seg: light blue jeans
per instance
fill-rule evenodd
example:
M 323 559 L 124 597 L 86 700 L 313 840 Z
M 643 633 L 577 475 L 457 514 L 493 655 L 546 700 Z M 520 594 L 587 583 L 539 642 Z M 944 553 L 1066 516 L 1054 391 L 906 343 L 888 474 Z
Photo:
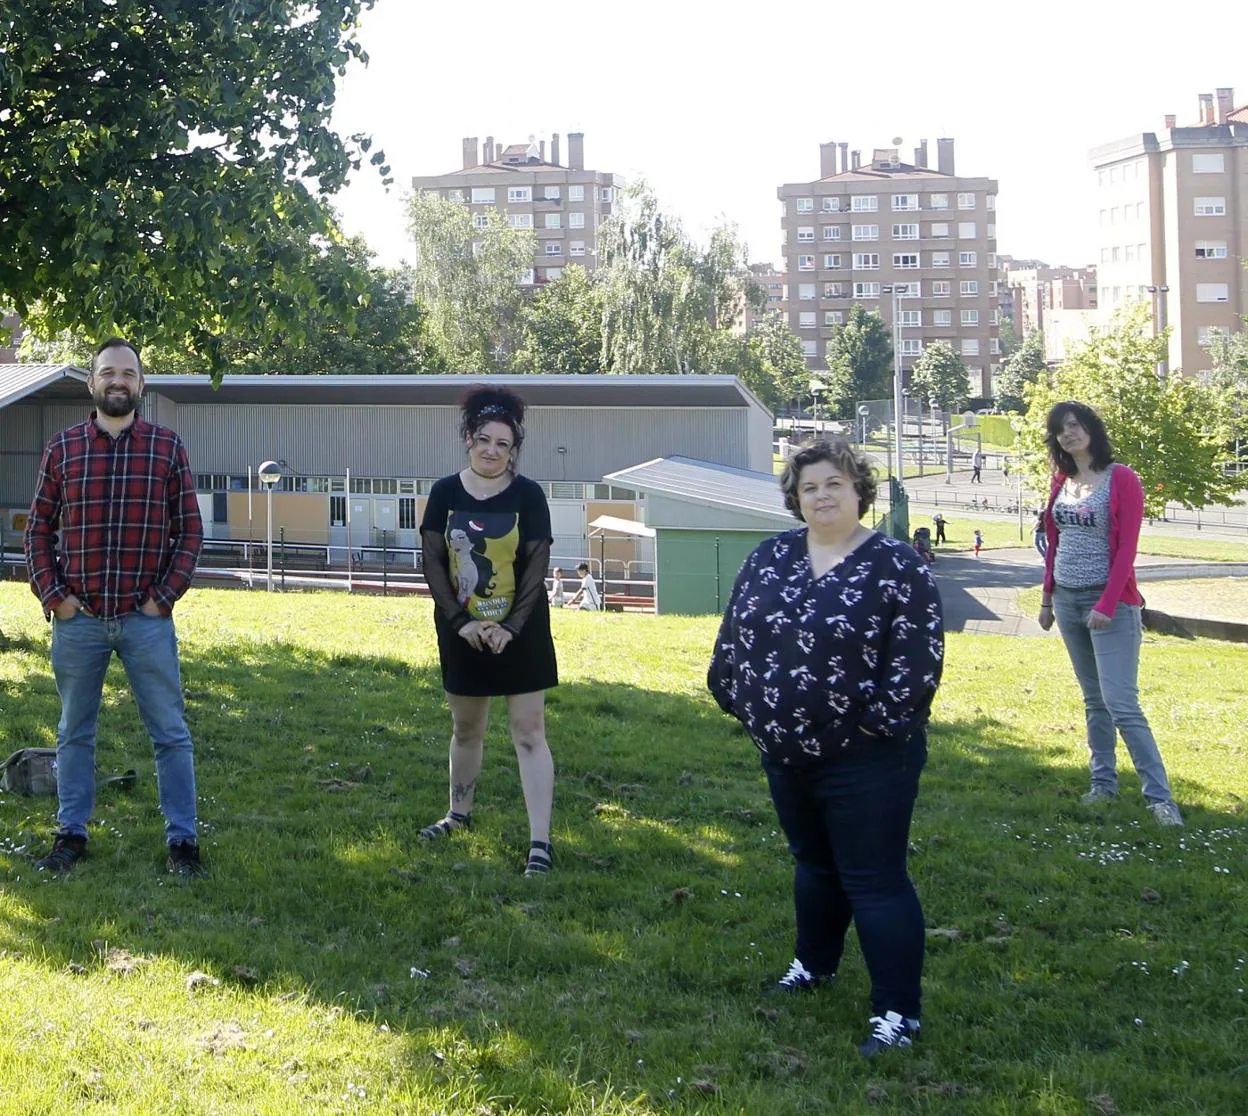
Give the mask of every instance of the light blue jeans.
M 1056 586 L 1053 593 L 1054 615 L 1084 697 L 1092 789 L 1117 793 L 1116 731 L 1122 736 L 1141 781 L 1143 795 L 1148 802 L 1173 801 L 1163 760 L 1138 697 L 1138 668 L 1142 634 L 1141 607 L 1119 603 L 1109 626 L 1092 632 L 1087 626 L 1087 617 L 1101 596 L 1100 589 L 1070 590 Z
M 85 836 L 95 802 L 95 744 L 104 679 L 114 651 L 123 663 L 140 715 L 154 745 L 160 805 L 166 820 L 166 842 L 196 840 L 196 791 L 191 737 L 185 720 L 176 635 L 172 619 L 134 612 L 110 621 L 79 613 L 65 621 L 53 618 L 52 665 L 62 709 L 57 740 L 58 823 L 63 834 Z

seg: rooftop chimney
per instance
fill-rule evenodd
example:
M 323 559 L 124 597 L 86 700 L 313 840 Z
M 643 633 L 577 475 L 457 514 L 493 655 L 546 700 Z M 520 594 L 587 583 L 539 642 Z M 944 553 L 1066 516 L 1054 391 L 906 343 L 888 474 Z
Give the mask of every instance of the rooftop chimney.
M 584 133 L 577 132 L 568 134 L 568 165 L 570 169 L 579 170 L 584 170 Z
M 919 144 L 917 165 L 923 168 L 927 168 L 928 164 L 928 140 L 922 139 Z
M 859 170 L 860 166 L 861 152 L 858 150 L 854 150 L 851 154 L 852 164 L 851 164 L 853 172 Z
M 839 169 L 840 173 L 844 173 L 848 171 L 849 167 L 848 152 L 848 142 L 841 142 L 838 144 L 840 153 L 839 158 Z
M 820 144 L 820 178 L 832 177 L 837 173 L 836 164 L 837 145 L 835 141 Z
M 484 147 L 483 163 L 488 164 L 494 162 L 494 141 L 492 136 L 487 136 Z
M 1216 89 L 1215 93 L 1217 105 L 1217 123 L 1224 125 L 1230 123 L 1230 114 L 1234 111 L 1233 94 L 1233 88 L 1225 87 Z
M 954 145 L 954 138 L 937 138 L 937 168 L 940 173 L 952 176 L 955 174 Z
M 1199 94 L 1200 114 L 1200 125 L 1209 125 L 1215 123 L 1213 94 Z
M 1172 114 L 1168 114 L 1164 116 L 1164 127 L 1168 130 L 1173 130 L 1176 125 L 1176 115 Z
M 552 135 L 551 146 L 551 161 L 555 166 L 560 164 L 560 135 L 556 133 Z
M 463 169 L 468 169 L 478 166 L 478 137 L 465 137 L 462 142 Z
M 539 141 L 539 156 L 542 163 L 546 163 L 546 145 L 545 140 Z

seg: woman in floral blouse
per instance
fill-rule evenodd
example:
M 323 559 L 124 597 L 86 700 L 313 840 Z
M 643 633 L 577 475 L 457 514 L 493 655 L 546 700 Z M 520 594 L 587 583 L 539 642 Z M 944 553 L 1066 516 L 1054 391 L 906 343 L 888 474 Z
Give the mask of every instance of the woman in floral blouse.
M 798 451 L 780 477 L 786 505 L 804 525 L 767 540 L 751 554 L 738 575 L 715 647 L 707 682 L 719 706 L 742 722 L 759 749 L 771 794 L 795 864 L 796 957 L 776 987 L 783 991 L 809 991 L 835 977 L 849 924 L 854 921 L 872 985 L 871 1032 L 859 1049 L 867 1057 L 892 1047 L 908 1047 L 918 1034 L 925 933 L 921 906 L 906 869 L 910 820 L 927 751 L 925 726 L 941 674 L 944 642 L 940 601 L 930 572 L 908 545 L 879 534 L 859 523 L 877 494 L 874 472 L 865 457 L 844 442 L 818 441 Z

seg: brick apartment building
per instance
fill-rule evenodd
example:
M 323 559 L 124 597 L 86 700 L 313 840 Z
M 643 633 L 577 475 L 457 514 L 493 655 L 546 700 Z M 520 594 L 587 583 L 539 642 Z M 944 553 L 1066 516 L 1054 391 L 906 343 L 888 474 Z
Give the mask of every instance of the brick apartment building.
M 469 206 L 478 227 L 484 227 L 490 209 L 500 213 L 513 228 L 533 231 L 537 240 L 533 269 L 521 281 L 538 285 L 558 277 L 565 265 L 576 264 L 593 271 L 597 262 L 597 238 L 599 226 L 613 211 L 620 180 L 615 174 L 584 168 L 584 133 L 570 133 L 567 137 L 567 165 L 561 163 L 560 135 L 552 135 L 548 157 L 546 140 L 506 145 L 489 136 L 480 146 L 476 137 L 463 138 L 462 168 L 440 175 L 413 177 L 412 187 Z
M 967 365 L 971 396 L 992 395 L 993 374 L 1000 369 L 995 213 L 998 182 L 988 178 L 956 175 L 953 139 L 937 139 L 936 167 L 929 166 L 926 139 L 914 150 L 914 163 L 901 162 L 897 148 L 876 149 L 867 164 L 845 142 L 820 144 L 820 179 L 780 186 L 788 316 L 813 369 L 826 368 L 826 342 L 855 303 L 877 312 L 895 332 L 903 371 L 908 372 L 928 343 L 947 340 Z

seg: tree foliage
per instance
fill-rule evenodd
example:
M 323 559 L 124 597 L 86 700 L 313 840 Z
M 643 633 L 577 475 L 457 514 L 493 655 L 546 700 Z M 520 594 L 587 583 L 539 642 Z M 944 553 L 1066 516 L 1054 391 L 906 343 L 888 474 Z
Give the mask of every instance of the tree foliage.
M 999 408 L 1006 411 L 1019 412 L 1024 411 L 1024 386 L 1036 382 L 1045 371 L 1046 364 L 1043 334 L 1039 331 L 1033 331 L 1005 362 L 998 378 L 996 402 Z
M 893 360 L 893 346 L 889 328 L 879 315 L 856 304 L 850 309 L 846 323 L 835 328 L 827 344 L 827 392 L 822 399 L 841 416 L 852 415 L 859 400 L 892 398 Z
M 75 3 L 5 5 L 0 37 L 0 300 L 13 304 L 27 324 L 48 337 L 68 328 L 96 336 L 115 332 L 197 353 L 215 374 L 227 364 L 223 338 L 297 336 L 311 310 L 331 307 L 347 322 L 365 291 L 348 284 L 358 273 L 345 271 L 323 286 L 304 269 L 305 259 L 284 232 L 335 235 L 323 198 L 338 190 L 370 149 L 366 136 L 339 137 L 329 126 L 337 81 L 351 61 L 367 59 L 352 35 L 359 13 L 374 0 L 234 0 L 216 5 L 147 0 L 79 0 Z M 370 159 L 388 176 L 381 152 Z
M 1153 336 L 1148 306 L 1140 305 L 1119 316 L 1109 329 L 1093 331 L 1091 339 L 1074 349 L 1063 364 L 1024 389 L 1028 414 L 1017 421 L 1019 442 L 1032 486 L 1047 493 L 1048 464 L 1044 444 L 1045 422 L 1050 408 L 1061 400 L 1076 399 L 1097 409 L 1114 444 L 1117 458 L 1140 474 L 1148 515 L 1160 515 L 1168 501 L 1190 508 L 1231 501 L 1238 485 L 1224 474 L 1225 451 L 1216 427 L 1216 406 L 1210 387 L 1176 372 L 1161 378 L 1156 369 L 1166 355 L 1167 335 Z
M 536 240 L 532 233 L 510 228 L 495 210 L 487 212 L 483 229 L 474 227 L 472 215 L 464 205 L 448 201 L 428 192 L 416 191 L 408 199 L 408 231 L 417 252 L 413 270 L 415 295 L 429 310 L 431 335 L 448 360 L 452 372 L 469 374 L 507 371 L 522 343 L 520 316 L 526 301 L 526 289 L 519 284 L 523 273 L 532 268 Z
M 806 390 L 810 376 L 800 339 L 794 332 L 783 314 L 773 310 L 758 321 L 746 336 L 745 343 L 750 359 L 750 369 L 741 379 L 760 399 L 774 410 L 799 396 Z
M 911 370 L 910 391 L 924 401 L 935 398 L 943 410 L 950 411 L 960 410 L 966 403 L 968 396 L 968 381 L 966 367 L 960 356 L 947 341 L 939 340 L 928 344 Z
M 559 278 L 546 283 L 532 298 L 520 317 L 521 341 L 513 365 L 514 370 L 524 373 L 565 374 L 599 374 L 602 370 L 602 294 L 599 286 L 584 268 L 574 265 L 565 268 Z
M 1248 421 L 1248 332 L 1240 331 L 1232 333 L 1220 331 L 1211 331 L 1208 349 L 1211 361 L 1211 368 L 1204 378 L 1211 390 L 1217 405 L 1217 417 L 1222 439 L 1241 461 L 1248 458 Z

